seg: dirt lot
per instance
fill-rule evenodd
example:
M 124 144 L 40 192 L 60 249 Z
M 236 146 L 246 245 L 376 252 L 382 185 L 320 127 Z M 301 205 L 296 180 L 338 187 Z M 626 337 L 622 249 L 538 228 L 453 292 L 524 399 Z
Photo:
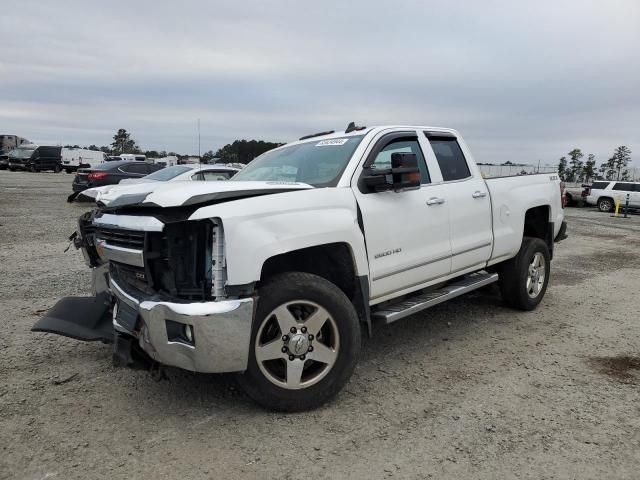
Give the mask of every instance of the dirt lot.
M 640 477 L 640 217 L 618 220 L 590 209 L 567 209 L 571 238 L 557 246 L 549 291 L 536 312 L 522 313 L 503 308 L 495 286 L 392 325 L 377 328 L 373 339 L 365 341 L 362 358 L 351 381 L 335 401 L 316 411 L 289 416 L 260 410 L 236 388 L 233 376 L 206 376 L 170 369 L 168 381 L 157 382 L 144 372 L 112 368 L 109 347 L 28 331 L 36 319 L 62 296 L 89 293 L 90 277 L 78 251 L 63 252 L 83 206 L 66 204 L 71 175 L 0 172 L 0 415 L 0 478 L 186 478 L 536 478 L 636 478 Z

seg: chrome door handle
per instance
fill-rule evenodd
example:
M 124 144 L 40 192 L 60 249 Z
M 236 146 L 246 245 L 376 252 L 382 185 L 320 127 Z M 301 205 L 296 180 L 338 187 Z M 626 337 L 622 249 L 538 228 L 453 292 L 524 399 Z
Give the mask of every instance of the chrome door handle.
M 485 192 L 477 191 L 472 194 L 473 199 L 474 198 L 482 198 L 487 196 L 487 193 Z
M 445 203 L 445 199 L 444 198 L 432 197 L 426 201 L 426 204 L 430 206 L 433 205 L 437 205 Z

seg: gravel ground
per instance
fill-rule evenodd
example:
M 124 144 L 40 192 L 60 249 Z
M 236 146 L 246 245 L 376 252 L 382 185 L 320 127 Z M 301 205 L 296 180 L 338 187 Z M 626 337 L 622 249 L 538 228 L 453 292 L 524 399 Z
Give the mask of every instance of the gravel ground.
M 549 291 L 536 312 L 516 312 L 503 307 L 494 286 L 377 330 L 373 338 L 365 341 L 362 358 L 351 381 L 333 402 L 314 412 L 288 415 L 264 412 L 237 389 L 232 376 L 202 375 L 170 369 L 168 381 L 157 382 L 146 372 L 112 368 L 108 345 L 78 342 L 53 335 L 29 332 L 34 321 L 63 296 L 89 293 L 90 277 L 77 250 L 64 252 L 78 216 L 87 207 L 65 203 L 72 177 L 65 174 L 0 172 L 0 321 L 4 332 L 0 337 L 0 478 L 114 478 L 442 478 L 635 478 L 640 477 L 640 332 L 638 290 L 640 279 L 640 217 L 616 219 L 591 209 L 567 209 L 570 239 L 557 246 Z

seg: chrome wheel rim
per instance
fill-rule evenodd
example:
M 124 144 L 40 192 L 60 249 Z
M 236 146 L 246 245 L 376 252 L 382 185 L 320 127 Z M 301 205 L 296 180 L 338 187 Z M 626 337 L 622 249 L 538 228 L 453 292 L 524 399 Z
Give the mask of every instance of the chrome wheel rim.
M 527 293 L 530 298 L 536 298 L 541 292 L 545 282 L 546 274 L 546 261 L 543 254 L 540 252 L 536 252 L 533 257 L 528 267 L 528 273 L 526 283 L 526 287 Z
M 601 205 L 600 209 L 603 211 L 609 211 L 611 208 L 611 203 L 607 200 L 603 200 L 602 202 L 601 200 Z
M 340 346 L 340 338 L 336 322 L 326 309 L 317 303 L 305 300 L 295 300 L 279 306 L 263 319 L 256 336 L 254 347 L 256 361 L 262 373 L 270 382 L 279 387 L 291 390 L 298 390 L 314 385 L 323 379 L 336 363 Z

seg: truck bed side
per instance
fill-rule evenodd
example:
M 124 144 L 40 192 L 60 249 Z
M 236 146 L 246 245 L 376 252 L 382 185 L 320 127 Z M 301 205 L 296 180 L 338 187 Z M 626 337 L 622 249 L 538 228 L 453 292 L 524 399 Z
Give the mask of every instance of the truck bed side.
M 519 250 L 523 236 L 526 212 L 532 208 L 541 207 L 548 209 L 548 222 L 553 222 L 553 238 L 559 232 L 563 218 L 563 214 L 560 195 L 560 182 L 556 174 L 537 174 L 511 177 L 503 177 L 486 179 L 486 183 L 490 193 L 492 205 L 492 217 L 494 233 L 494 246 L 489 265 L 494 264 L 514 256 Z

